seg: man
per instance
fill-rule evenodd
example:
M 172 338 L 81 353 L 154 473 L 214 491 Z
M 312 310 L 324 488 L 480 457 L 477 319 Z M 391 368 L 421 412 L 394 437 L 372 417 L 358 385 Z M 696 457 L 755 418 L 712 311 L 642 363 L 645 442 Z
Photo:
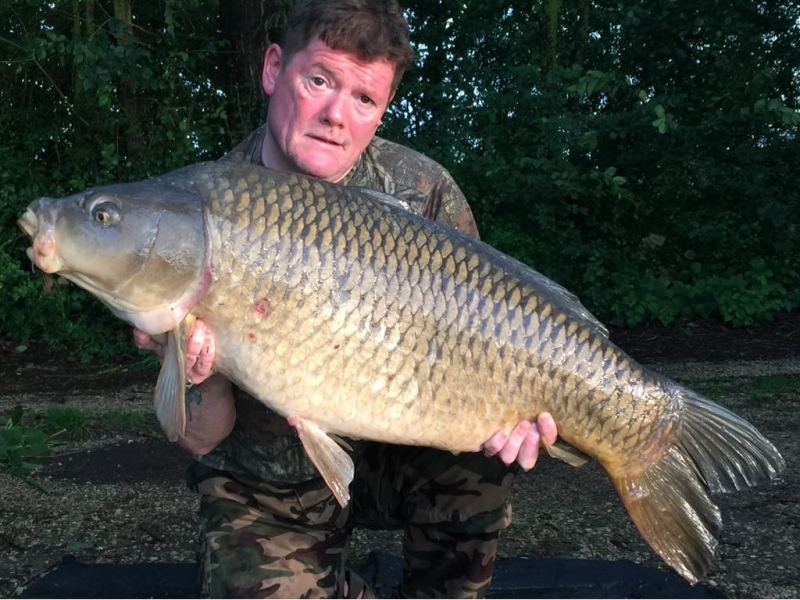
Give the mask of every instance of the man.
M 403 527 L 405 566 L 400 596 L 482 597 L 490 583 L 499 533 L 510 521 L 509 491 L 515 470 L 506 465 L 530 469 L 536 461 L 540 439 L 551 445 L 556 439 L 555 425 L 549 415 L 542 415 L 535 425 L 523 421 L 510 433 L 501 431 L 474 453 L 453 454 L 436 450 L 365 442 L 353 444 L 356 469 L 351 504 L 342 509 L 303 452 L 301 443 L 288 423 L 217 375 L 211 375 L 214 353 L 214 335 L 199 321 L 186 343 L 187 380 L 195 385 L 187 401 L 188 425 L 180 444 L 197 456 L 188 474 L 190 485 L 201 494 L 201 576 L 204 594 L 215 596 L 282 597 L 352 597 L 366 591 L 356 576 L 345 569 L 349 534 L 355 524 L 375 528 Z M 263 89 L 270 98 L 267 122 L 223 159 L 254 162 L 277 169 L 305 173 L 335 183 L 364 186 L 397 196 L 411 210 L 475 236 L 478 231 L 464 196 L 444 168 L 420 154 L 373 136 L 412 56 L 406 23 L 395 0 L 300 0 L 289 19 L 280 45 L 271 45 L 266 51 L 262 76 Z M 138 346 L 162 352 L 160 347 L 141 331 L 133 332 Z

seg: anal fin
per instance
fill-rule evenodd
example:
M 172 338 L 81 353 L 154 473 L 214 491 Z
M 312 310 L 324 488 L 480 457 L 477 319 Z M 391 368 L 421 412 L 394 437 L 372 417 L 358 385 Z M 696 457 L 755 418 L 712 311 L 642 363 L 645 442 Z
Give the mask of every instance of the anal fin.
M 312 462 L 318 470 L 342 507 L 346 506 L 350 500 L 349 485 L 354 476 L 354 465 L 352 459 L 334 438 L 313 422 L 296 417 L 291 417 L 287 420 L 297 431 L 304 448 Z
M 561 440 L 557 439 L 553 445 L 544 445 L 546 451 L 551 457 L 561 460 L 574 467 L 581 467 L 592 458 L 576 448 Z

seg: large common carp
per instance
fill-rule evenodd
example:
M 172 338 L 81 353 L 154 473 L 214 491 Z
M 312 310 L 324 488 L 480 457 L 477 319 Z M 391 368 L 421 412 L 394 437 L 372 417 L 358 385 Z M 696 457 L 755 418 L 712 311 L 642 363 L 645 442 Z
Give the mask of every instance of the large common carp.
M 153 335 L 168 332 L 168 350 L 155 392 L 156 411 L 168 437 L 174 441 L 185 429 L 183 359 L 184 337 L 192 319 L 201 316 L 213 330 L 217 347 L 214 368 L 296 425 L 306 451 L 342 504 L 346 504 L 353 466 L 337 435 L 460 451 L 471 451 L 496 432 L 549 410 L 569 447 L 548 449 L 565 460 L 582 453 L 597 459 L 607 470 L 635 525 L 654 550 L 685 578 L 694 583 L 708 571 L 721 527 L 720 512 L 707 493 L 744 488 L 774 478 L 785 466 L 779 452 L 755 428 L 731 412 L 676 383 L 643 368 L 610 342 L 605 328 L 564 288 L 484 243 L 407 212 L 394 201 L 370 191 L 331 185 L 314 179 L 233 161 L 193 165 L 148 181 L 99 187 L 62 199 L 43 198 L 33 202 L 18 223 L 33 240 L 28 256 L 45 272 L 58 273 L 90 291 L 127 322 Z

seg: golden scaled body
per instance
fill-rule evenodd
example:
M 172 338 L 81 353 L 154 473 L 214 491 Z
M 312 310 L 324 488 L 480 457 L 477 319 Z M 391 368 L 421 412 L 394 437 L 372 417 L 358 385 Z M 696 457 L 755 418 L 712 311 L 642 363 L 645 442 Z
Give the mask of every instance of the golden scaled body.
M 279 183 L 253 175 L 232 181 L 217 179 L 209 182 L 209 225 L 214 283 L 192 312 L 208 321 L 218 334 L 220 370 L 232 372 L 255 397 L 265 396 L 280 413 L 311 419 L 332 433 L 457 450 L 471 450 L 497 431 L 550 409 L 560 423 L 560 433 L 567 441 L 610 459 L 615 453 L 636 451 L 663 436 L 663 425 L 680 407 L 678 402 L 654 402 L 646 395 L 657 387 L 644 381 L 644 372 L 603 339 L 593 321 L 578 321 L 554 303 L 566 297 L 562 292 L 534 287 L 542 278 L 525 281 L 525 267 L 509 259 L 489 261 L 484 247 L 465 237 L 454 238 L 447 229 L 424 227 L 425 222 L 397 210 L 387 219 L 390 206 L 375 202 L 367 204 L 344 188 L 335 198 L 321 183 L 288 174 Z M 653 440 L 653 423 L 659 431 Z

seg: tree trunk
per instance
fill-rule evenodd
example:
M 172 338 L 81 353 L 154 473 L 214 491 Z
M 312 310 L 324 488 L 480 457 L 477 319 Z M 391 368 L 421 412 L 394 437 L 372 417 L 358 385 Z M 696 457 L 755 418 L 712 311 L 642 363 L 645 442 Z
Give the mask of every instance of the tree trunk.
M 95 121 L 95 112 L 91 109 L 95 102 L 87 98 L 84 86 L 84 81 L 79 72 L 78 68 L 77 59 L 73 58 L 74 62 L 72 70 L 72 108 L 74 117 L 72 123 L 74 134 L 74 152 L 88 156 L 94 156 L 96 149 L 96 143 L 92 135 L 92 128 Z M 72 38 L 75 50 L 96 32 L 95 15 L 96 0 L 72 0 L 73 25 Z M 95 175 L 97 175 L 97 162 L 87 158 L 86 164 L 90 165 Z M 77 56 L 76 52 L 73 56 Z
M 542 72 L 546 79 L 548 75 L 552 74 L 557 64 L 557 49 L 559 25 L 559 17 L 563 0 L 544 0 L 543 6 L 544 14 L 544 18 L 542 21 L 542 40 L 541 44 L 542 54 Z
M 266 99 L 263 94 L 261 84 L 261 75 L 264 53 L 269 44 L 277 40 L 293 2 L 292 0 L 227 0 L 220 3 L 220 25 L 223 38 L 229 46 L 224 54 L 223 70 L 227 74 L 226 91 L 229 100 L 230 114 L 238 117 L 232 120 L 235 130 L 230 132 L 233 143 L 237 142 L 264 121 L 266 112 Z
M 126 126 L 124 147 L 120 149 L 120 153 L 130 162 L 135 162 L 142 146 L 141 135 L 139 100 L 135 92 L 131 79 L 129 75 L 123 75 L 120 79 L 120 98 L 126 118 Z M 116 40 L 118 47 L 128 46 L 131 42 L 132 20 L 132 0 L 113 0 L 113 7 L 114 17 L 126 24 L 127 28 Z
M 573 61 L 574 64 L 582 65 L 584 58 L 584 50 L 588 47 L 590 30 L 589 27 L 589 21 L 591 10 L 591 0 L 578 0 L 578 8 L 576 29 L 575 38 L 575 47 Z

